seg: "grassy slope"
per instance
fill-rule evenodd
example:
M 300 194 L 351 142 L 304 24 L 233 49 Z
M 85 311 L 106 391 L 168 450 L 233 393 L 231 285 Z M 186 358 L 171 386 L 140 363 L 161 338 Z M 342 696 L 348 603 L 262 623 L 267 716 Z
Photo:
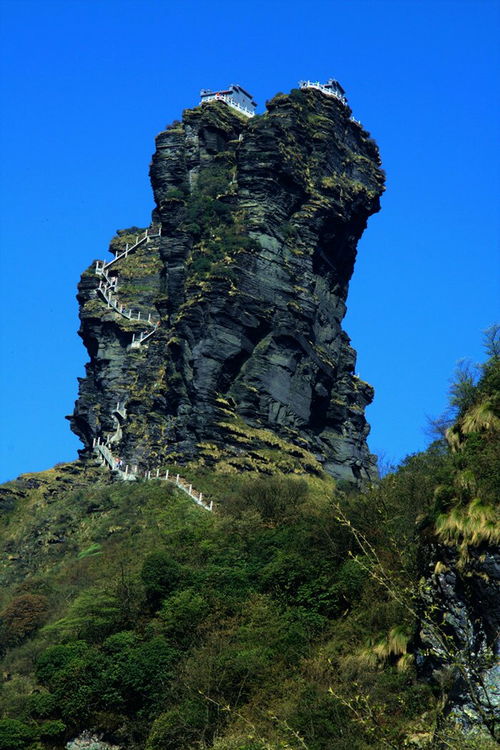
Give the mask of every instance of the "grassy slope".
M 347 558 L 354 545 L 349 533 L 339 522 L 331 501 L 333 486 L 329 477 L 295 478 L 242 479 L 233 474 L 204 476 L 184 471 L 205 488 L 226 498 L 226 510 L 210 515 L 162 483 L 108 484 L 99 470 L 66 465 L 38 475 L 25 476 L 4 488 L 19 495 L 13 509 L 4 516 L 5 584 L 2 588 L 2 606 L 8 615 L 13 602 L 26 595 L 46 597 L 46 610 L 31 622 L 33 633 L 26 633 L 23 618 L 4 620 L 4 638 L 9 645 L 3 668 L 10 676 L 0 695 L 3 715 L 42 727 L 47 720 L 62 720 L 68 730 L 58 737 L 71 736 L 84 727 L 98 725 L 141 747 L 150 733 L 149 747 L 188 747 L 203 739 L 225 748 L 220 736 L 236 737 L 226 747 L 240 747 L 252 733 L 280 746 L 327 747 L 342 725 L 347 747 L 358 734 L 358 747 L 374 746 L 352 720 L 350 709 L 330 693 L 338 662 L 366 632 L 364 597 L 373 595 L 357 565 Z M 93 645 L 92 658 L 96 664 L 109 647 L 110 634 L 132 630 L 142 646 L 157 638 L 173 649 L 173 680 L 143 702 L 129 686 L 130 695 L 113 698 L 122 711 L 113 711 L 113 701 L 101 703 L 95 712 L 73 705 L 67 694 L 83 680 L 90 703 L 102 692 L 101 677 L 110 682 L 109 663 L 100 675 L 89 676 L 85 660 L 68 668 L 68 676 L 36 678 L 34 665 L 49 645 L 84 640 Z M 144 561 L 152 551 L 161 551 L 181 569 L 181 577 L 172 591 L 167 583 L 156 599 L 140 577 Z M 57 681 L 66 685 L 63 699 L 45 715 L 32 705 L 37 690 L 57 692 Z M 393 604 L 387 600 L 371 625 L 382 631 Z M 184 745 L 178 735 L 181 712 L 192 711 Z M 394 673 L 397 694 L 406 678 Z

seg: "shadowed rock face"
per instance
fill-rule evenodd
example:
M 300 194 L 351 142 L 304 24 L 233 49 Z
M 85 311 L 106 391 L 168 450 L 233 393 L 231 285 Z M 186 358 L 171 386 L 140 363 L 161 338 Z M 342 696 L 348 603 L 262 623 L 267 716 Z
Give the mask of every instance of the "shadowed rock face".
M 124 460 L 144 466 L 196 459 L 209 465 L 223 460 L 228 470 L 257 468 L 265 471 L 273 451 L 289 457 L 289 469 L 322 467 L 335 477 L 358 482 L 374 475 L 374 465 L 365 441 L 369 430 L 363 411 L 373 398 L 373 389 L 354 375 L 355 354 L 341 325 L 358 242 L 369 216 L 378 210 L 384 182 L 377 147 L 360 125 L 351 120 L 348 106 L 313 89 L 277 95 L 268 105 L 267 114 L 248 120 L 218 101 L 184 112 L 183 120 L 158 135 L 150 172 L 156 205 L 152 221 L 162 226 L 162 235 L 113 266 L 118 274 L 118 298 L 134 308 L 161 314 L 161 326 L 140 349 L 129 349 L 132 332 L 141 330 L 140 322 L 129 322 L 100 302 L 96 290 L 98 279 L 91 268 L 82 275 L 78 297 L 81 307 L 81 334 L 90 356 L 71 426 L 84 442 L 86 455 L 95 435 L 111 439 Z M 124 233 L 113 241 L 116 250 L 128 239 Z M 125 416 L 114 411 L 117 401 L 124 405 Z

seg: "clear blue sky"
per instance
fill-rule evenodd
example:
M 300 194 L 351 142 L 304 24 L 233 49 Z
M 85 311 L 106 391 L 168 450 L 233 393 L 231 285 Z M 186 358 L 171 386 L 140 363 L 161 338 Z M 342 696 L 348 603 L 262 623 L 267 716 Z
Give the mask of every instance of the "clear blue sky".
M 87 356 L 77 332 L 76 286 L 81 272 L 96 258 L 105 258 L 109 240 L 117 228 L 148 224 L 153 203 L 147 172 L 156 133 L 198 100 L 199 89 L 239 82 L 253 93 L 262 110 L 266 99 L 294 87 L 299 79 L 337 77 L 346 89 L 354 114 L 377 139 L 388 178 L 381 213 L 372 218 L 361 242 L 350 293 L 345 326 L 358 353 L 358 373 L 376 387 L 375 403 L 368 410 L 371 449 L 395 461 L 426 446 L 425 419 L 444 410 L 449 378 L 459 358 L 482 359 L 481 331 L 498 318 L 499 225 L 498 216 L 498 59 L 499 5 L 493 0 L 332 0 L 328 2 L 153 0 L 1 0 L 1 120 L 1 402 L 2 434 L 0 480 L 75 458 L 79 445 L 63 416 L 71 411 Z

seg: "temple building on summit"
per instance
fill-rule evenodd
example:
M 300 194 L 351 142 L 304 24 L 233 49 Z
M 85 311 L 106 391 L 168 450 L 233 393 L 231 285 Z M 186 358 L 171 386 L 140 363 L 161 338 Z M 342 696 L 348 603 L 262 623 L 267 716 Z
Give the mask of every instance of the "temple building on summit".
M 208 89 L 200 90 L 201 104 L 209 101 L 218 100 L 222 101 L 249 117 L 254 116 L 257 104 L 253 99 L 252 95 L 250 94 L 238 84 L 230 84 L 226 90 L 216 91 L 212 91 Z
M 227 89 L 218 91 L 212 91 L 208 89 L 201 89 L 200 94 L 201 100 L 200 104 L 211 101 L 217 100 L 225 102 L 228 105 L 248 117 L 254 117 L 257 104 L 251 94 L 238 84 L 230 84 Z M 333 78 L 329 78 L 325 83 L 314 81 L 304 80 L 299 82 L 300 89 L 310 88 L 314 88 L 326 94 L 334 97 L 346 104 L 347 102 L 345 91 L 339 82 Z

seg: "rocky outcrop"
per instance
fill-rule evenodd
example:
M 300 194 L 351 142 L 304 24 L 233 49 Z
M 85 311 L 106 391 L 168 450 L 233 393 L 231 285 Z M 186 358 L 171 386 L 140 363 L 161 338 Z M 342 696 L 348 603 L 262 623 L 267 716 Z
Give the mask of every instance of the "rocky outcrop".
M 293 91 L 269 101 L 266 114 L 248 119 L 218 101 L 184 112 L 183 118 L 158 135 L 150 172 L 156 205 L 152 223 L 161 226 L 161 234 L 112 266 L 118 277 L 117 296 L 124 305 L 161 315 L 161 325 L 144 344 L 130 348 L 133 333 L 141 331 L 141 320 L 130 321 L 106 305 L 98 293 L 99 278 L 92 267 L 83 274 L 78 296 L 81 308 L 81 334 L 90 356 L 71 423 L 85 445 L 83 456 L 89 454 L 94 436 L 108 438 L 125 461 L 144 467 L 193 460 L 210 465 L 223 463 L 226 470 L 258 469 L 264 472 L 274 460 L 285 470 L 325 470 L 335 477 L 356 482 L 373 477 L 375 470 L 366 442 L 369 429 L 363 412 L 374 396 L 372 388 L 354 375 L 355 354 L 341 325 L 358 242 L 370 215 L 378 210 L 384 182 L 377 147 L 366 131 L 351 118 L 348 105 L 317 90 Z M 115 252 L 133 241 L 134 229 L 120 232 L 111 245 Z
M 500 652 L 500 599 L 499 595 L 500 575 L 500 548 L 486 544 L 469 549 L 465 559 L 456 547 L 432 542 L 422 550 L 426 576 L 421 591 L 422 615 L 416 654 L 417 667 L 421 676 L 437 685 L 446 697 L 442 718 L 443 727 L 457 725 L 466 733 L 482 732 L 486 737 L 500 736 L 500 667 L 498 659 Z
M 66 744 L 66 750 L 120 750 L 120 746 L 110 744 L 102 740 L 99 735 L 89 731 L 84 731 L 81 735 Z

